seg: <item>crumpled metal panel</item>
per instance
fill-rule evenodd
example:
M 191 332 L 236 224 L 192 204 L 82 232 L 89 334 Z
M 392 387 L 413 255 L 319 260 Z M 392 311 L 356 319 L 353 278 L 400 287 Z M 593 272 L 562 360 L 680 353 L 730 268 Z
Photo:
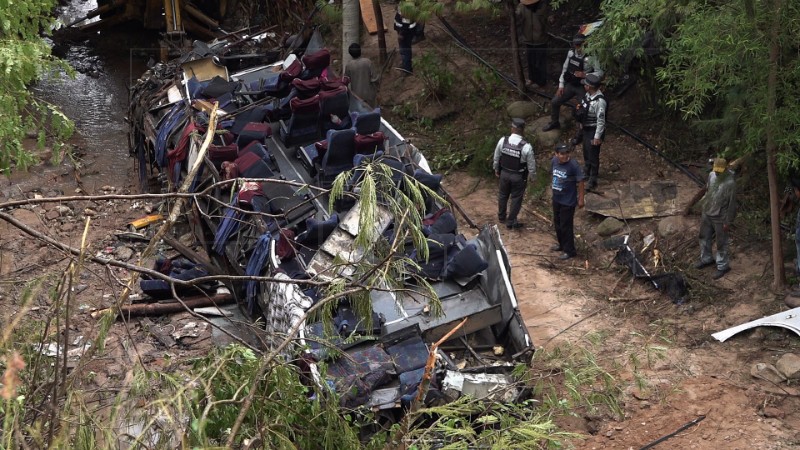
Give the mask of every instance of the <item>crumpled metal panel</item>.
M 761 326 L 773 326 L 785 328 L 799 335 L 800 335 L 800 307 L 799 307 L 749 322 L 735 326 L 719 332 L 712 334 L 713 337 L 721 342 L 723 342 L 729 338 L 743 331 Z

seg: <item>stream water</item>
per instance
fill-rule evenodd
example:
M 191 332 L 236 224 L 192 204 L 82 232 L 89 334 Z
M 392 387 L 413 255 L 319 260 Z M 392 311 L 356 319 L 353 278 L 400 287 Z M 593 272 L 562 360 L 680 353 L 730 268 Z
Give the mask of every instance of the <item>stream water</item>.
M 81 180 L 85 189 L 91 193 L 105 185 L 111 185 L 121 188 L 137 189 L 133 169 L 133 159 L 129 157 L 127 114 L 129 102 L 128 88 L 147 68 L 147 59 L 158 56 L 157 35 L 153 30 L 143 30 L 134 24 L 115 27 L 89 35 L 72 32 L 57 33 L 53 39 L 53 53 L 67 61 L 75 70 L 75 77 L 71 78 L 62 73 L 48 78 L 33 88 L 39 98 L 56 105 L 76 123 L 76 143 L 82 149 L 81 166 Z M 96 6 L 96 1 L 74 0 L 59 10 L 59 20 L 63 23 L 69 23 L 84 16 Z

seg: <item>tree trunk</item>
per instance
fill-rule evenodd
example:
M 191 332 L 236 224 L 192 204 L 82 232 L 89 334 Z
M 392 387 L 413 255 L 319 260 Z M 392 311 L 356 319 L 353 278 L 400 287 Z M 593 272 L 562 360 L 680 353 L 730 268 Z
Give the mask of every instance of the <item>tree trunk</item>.
M 380 5 L 379 0 L 372 0 L 373 7 L 376 21 L 377 29 L 377 34 L 379 49 L 379 53 L 380 57 L 379 62 L 382 67 L 385 62 L 387 58 L 387 51 L 382 10 Z
M 517 20 L 515 12 L 517 2 L 508 0 L 505 3 L 509 17 L 511 41 L 512 61 L 513 59 L 515 75 L 517 80 L 517 86 L 520 91 L 524 91 L 525 81 L 524 75 L 519 55 L 519 43 L 517 31 Z
M 772 258 L 774 274 L 772 288 L 775 293 L 784 289 L 786 280 L 784 272 L 782 244 L 780 225 L 780 201 L 778 187 L 776 164 L 777 146 L 775 141 L 774 118 L 776 109 L 778 62 L 780 47 L 779 37 L 782 0 L 774 0 L 771 14 L 772 20 L 770 31 L 770 44 L 769 67 L 767 85 L 768 89 L 767 100 L 766 147 L 769 191 L 770 199 L 770 208 L 772 243 Z
M 343 0 L 342 5 L 342 60 L 342 73 L 344 72 L 344 68 L 352 59 L 348 52 L 349 46 L 354 43 L 359 43 L 360 8 L 360 4 L 358 0 Z

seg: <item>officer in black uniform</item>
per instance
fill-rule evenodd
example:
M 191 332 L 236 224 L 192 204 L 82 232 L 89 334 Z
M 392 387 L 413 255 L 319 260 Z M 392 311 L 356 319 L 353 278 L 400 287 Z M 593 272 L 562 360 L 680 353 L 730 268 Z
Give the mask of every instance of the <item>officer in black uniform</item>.
M 554 97 L 551 102 L 551 121 L 542 129 L 545 131 L 560 128 L 559 118 L 561 106 L 572 98 L 582 98 L 584 94 L 584 89 L 581 83 L 587 74 L 593 74 L 602 79 L 603 72 L 593 57 L 591 57 L 583 52 L 583 47 L 586 37 L 582 34 L 577 34 L 573 39 L 572 43 L 574 48 L 568 52 L 567 56 L 562 68 L 562 72 L 559 81 L 559 86 Z
M 498 221 L 506 223 L 508 229 L 520 229 L 525 225 L 517 221 L 528 179 L 534 180 L 536 167 L 532 146 L 524 140 L 522 136 L 525 124 L 524 120 L 519 118 L 512 119 L 511 134 L 499 140 L 495 149 L 493 161 L 493 168 L 496 175 L 500 179 L 498 201 Z M 510 197 L 511 204 L 507 215 L 507 205 Z
M 597 179 L 599 175 L 600 149 L 605 136 L 607 103 L 603 94 L 600 90 L 601 79 L 593 74 L 588 74 L 582 82 L 586 91 L 583 98 L 576 108 L 576 118 L 582 129 L 574 143 L 575 145 L 579 139 L 583 144 L 584 174 L 588 180 L 587 189 L 594 189 L 597 185 Z

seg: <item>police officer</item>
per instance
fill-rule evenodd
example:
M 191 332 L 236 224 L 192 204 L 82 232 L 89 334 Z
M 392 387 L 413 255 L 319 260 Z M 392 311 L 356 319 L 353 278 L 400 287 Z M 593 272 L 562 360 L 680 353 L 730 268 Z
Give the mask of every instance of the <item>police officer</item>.
M 559 86 L 551 103 L 551 121 L 542 129 L 545 131 L 560 128 L 559 118 L 560 114 L 560 107 L 573 97 L 580 98 L 584 95 L 584 91 L 581 81 L 585 78 L 587 74 L 593 74 L 600 78 L 603 76 L 603 72 L 594 58 L 584 53 L 583 48 L 586 37 L 582 34 L 577 34 L 573 39 L 572 43 L 574 48 L 568 52 L 559 81 Z
M 534 180 L 536 167 L 532 146 L 522 138 L 525 124 L 524 120 L 519 118 L 513 118 L 510 136 L 501 138 L 496 145 L 493 161 L 493 168 L 496 175 L 500 179 L 498 201 L 498 220 L 505 223 L 508 229 L 520 229 L 525 225 L 517 221 L 528 179 Z M 510 196 L 511 204 L 507 214 L 507 205 Z
M 595 189 L 599 172 L 600 154 L 600 149 L 605 135 L 607 102 L 603 94 L 600 90 L 601 81 L 599 77 L 590 73 L 582 81 L 586 92 L 582 100 L 576 107 L 576 117 L 580 123 L 583 147 L 584 171 L 588 180 L 587 189 Z

